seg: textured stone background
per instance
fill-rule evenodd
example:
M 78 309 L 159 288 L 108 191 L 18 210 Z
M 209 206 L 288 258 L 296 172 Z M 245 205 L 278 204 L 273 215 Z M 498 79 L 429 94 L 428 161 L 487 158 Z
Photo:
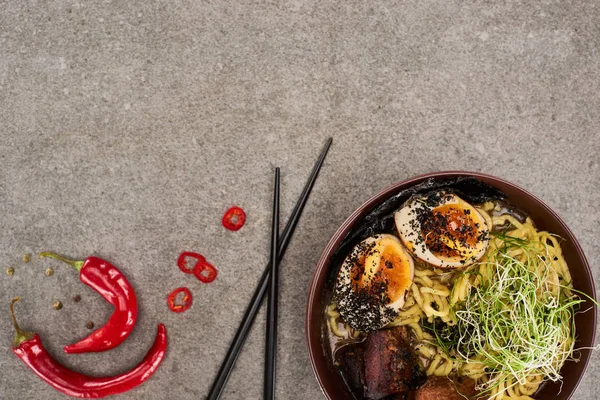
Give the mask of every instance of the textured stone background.
M 70 367 L 93 375 L 126 371 L 143 356 L 152 342 L 158 321 L 166 323 L 171 341 L 166 361 L 146 384 L 119 399 L 195 399 L 204 397 L 268 257 L 272 166 L 282 166 L 282 218 L 286 220 L 326 136 L 336 139 L 283 264 L 278 391 L 279 399 L 322 399 L 310 366 L 303 333 L 305 299 L 312 270 L 330 236 L 347 216 L 366 199 L 386 185 L 425 172 L 452 169 L 483 171 L 515 182 L 543 198 L 564 218 L 581 242 L 598 278 L 600 274 L 599 222 L 600 154 L 600 8 L 595 1 L 469 1 L 447 0 L 397 1 L 312 0 L 292 1 L 0 1 L 0 309 L 0 399 L 64 399 L 11 355 L 8 301 L 17 294 L 24 297 L 17 310 L 23 327 L 39 332 L 53 355 Z M 136 288 L 141 309 L 139 321 L 131 337 L 121 347 L 105 353 L 65 356 L 60 348 L 87 334 L 86 321 L 105 322 L 112 310 L 68 268 L 49 261 L 21 262 L 22 253 L 51 249 L 79 259 L 94 253 L 111 261 L 125 273 Z M 259 399 L 262 395 L 263 319 L 261 314 L 227 387 L 224 399 Z M 180 251 L 198 250 L 217 266 L 221 274 L 215 283 L 206 286 L 179 272 L 175 263 Z M 182 284 L 190 287 L 195 297 L 193 309 L 179 316 L 168 311 L 164 299 L 169 291 Z M 220 226 L 221 213 L 234 203 L 248 210 L 247 226 L 234 234 Z M 600 375 L 600 357 L 596 354 L 575 399 L 594 399 Z M 56 274 L 48 279 L 43 272 L 47 265 L 56 265 Z M 62 300 L 66 306 L 58 312 L 50 307 L 54 300 Z M 8 265 L 17 269 L 13 278 L 3 274 Z M 75 293 L 84 297 L 78 305 L 69 300 Z

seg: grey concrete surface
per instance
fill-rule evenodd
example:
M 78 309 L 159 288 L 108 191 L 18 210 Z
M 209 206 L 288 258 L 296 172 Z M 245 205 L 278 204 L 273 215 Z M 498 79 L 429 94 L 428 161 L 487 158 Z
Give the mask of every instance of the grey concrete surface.
M 277 389 L 278 399 L 321 399 L 322 395 L 311 370 L 304 339 L 304 309 L 311 272 L 329 238 L 346 217 L 367 198 L 388 184 L 425 172 L 453 169 L 484 171 L 520 184 L 548 202 L 567 222 L 581 242 L 598 278 L 600 274 L 599 214 L 600 182 L 600 7 L 596 1 L 469 1 L 447 0 L 399 1 L 312 0 L 294 1 L 0 1 L 0 310 L 0 399 L 65 399 L 33 374 L 12 354 L 8 301 L 19 294 L 18 316 L 24 328 L 39 332 L 53 355 L 68 366 L 90 374 L 111 374 L 127 370 L 141 359 L 154 339 L 157 322 L 166 323 L 170 340 L 167 358 L 155 375 L 138 389 L 114 399 L 203 399 L 268 257 L 272 166 L 282 166 L 282 220 L 286 220 L 326 136 L 336 140 L 282 266 L 280 346 Z M 141 311 L 138 324 L 130 338 L 119 348 L 100 354 L 65 355 L 60 348 L 88 334 L 86 322 L 104 323 L 112 308 L 78 280 L 76 271 L 49 261 L 22 262 L 22 254 L 51 249 L 78 259 L 94 253 L 111 261 L 127 275 L 137 291 Z M 259 399 L 262 395 L 263 319 L 261 313 L 228 385 L 223 399 Z M 215 282 L 206 286 L 177 270 L 176 258 L 184 250 L 203 252 L 221 273 Z M 194 294 L 194 307 L 182 315 L 171 314 L 164 301 L 168 291 L 185 284 Z M 574 399 L 596 400 L 600 369 L 600 357 L 597 353 Z M 221 214 L 234 203 L 248 212 L 247 226 L 235 234 L 220 227 Z M 44 277 L 45 267 L 56 266 L 54 277 Z M 50 304 L 61 299 L 65 308 L 55 312 Z M 7 266 L 15 267 L 15 276 L 3 274 Z M 76 305 L 70 298 L 77 293 L 84 299 Z

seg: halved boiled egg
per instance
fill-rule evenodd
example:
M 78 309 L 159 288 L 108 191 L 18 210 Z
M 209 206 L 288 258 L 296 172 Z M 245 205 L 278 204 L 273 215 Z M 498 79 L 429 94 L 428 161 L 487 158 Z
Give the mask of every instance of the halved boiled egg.
M 471 205 L 454 194 L 442 192 L 435 192 L 423 197 L 411 199 L 400 209 L 395 214 L 395 222 L 397 230 L 404 245 L 415 257 L 429 264 L 443 268 L 454 268 L 469 265 L 481 258 L 486 251 L 489 241 L 487 224 L 481 214 Z
M 397 316 L 405 301 L 405 295 L 412 283 L 414 275 L 414 264 L 411 256 L 404 248 L 396 235 L 382 234 L 368 238 L 357 244 L 344 261 L 337 276 L 335 294 L 335 298 L 338 304 L 338 309 L 343 319 L 354 329 L 364 332 L 375 330 L 384 326 L 390 322 Z

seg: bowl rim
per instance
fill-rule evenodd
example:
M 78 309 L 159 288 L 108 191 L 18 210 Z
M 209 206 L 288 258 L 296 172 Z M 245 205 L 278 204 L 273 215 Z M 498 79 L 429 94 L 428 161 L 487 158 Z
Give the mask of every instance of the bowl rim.
M 311 339 L 310 328 L 312 324 L 311 311 L 318 294 L 316 285 L 317 281 L 321 276 L 334 249 L 348 232 L 348 228 L 353 225 L 360 216 L 367 210 L 402 186 L 409 187 L 430 178 L 444 178 L 461 176 L 487 179 L 508 185 L 520 191 L 534 199 L 538 204 L 549 212 L 563 228 L 583 261 L 582 266 L 592 289 L 591 298 L 597 302 L 595 283 L 589 263 L 579 242 L 569 227 L 559 215 L 539 197 L 518 185 L 504 179 L 486 173 L 462 170 L 448 170 L 442 171 L 425 173 L 396 182 L 385 187 L 362 203 L 353 213 L 348 216 L 331 237 L 324 249 L 317 263 L 310 282 L 305 312 L 305 337 L 312 369 L 321 391 L 328 400 L 333 400 L 325 390 L 323 381 L 317 370 L 314 353 L 316 349 L 321 349 L 321 343 L 316 343 Z M 578 377 L 567 399 L 570 399 L 577 390 L 589 366 L 591 359 L 591 354 L 586 357 L 584 362 L 582 372 Z M 596 342 L 597 319 L 598 309 L 594 308 L 593 318 L 592 345 Z

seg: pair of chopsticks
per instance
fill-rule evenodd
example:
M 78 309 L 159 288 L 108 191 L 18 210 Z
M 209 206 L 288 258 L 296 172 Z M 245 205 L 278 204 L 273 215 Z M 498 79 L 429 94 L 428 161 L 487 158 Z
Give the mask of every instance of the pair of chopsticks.
M 268 289 L 270 293 L 267 322 L 267 343 L 265 355 L 265 399 L 274 398 L 275 380 L 276 336 L 277 312 L 277 294 L 278 264 L 285 252 L 301 215 L 332 142 L 332 138 L 328 138 L 303 190 L 280 237 L 279 233 L 279 169 L 276 170 L 273 211 L 271 251 L 271 260 L 262 275 L 233 339 L 210 390 L 206 400 L 215 400 L 219 399 L 253 323 Z M 270 304 L 275 301 L 275 306 Z M 270 273 L 275 270 L 274 274 Z

